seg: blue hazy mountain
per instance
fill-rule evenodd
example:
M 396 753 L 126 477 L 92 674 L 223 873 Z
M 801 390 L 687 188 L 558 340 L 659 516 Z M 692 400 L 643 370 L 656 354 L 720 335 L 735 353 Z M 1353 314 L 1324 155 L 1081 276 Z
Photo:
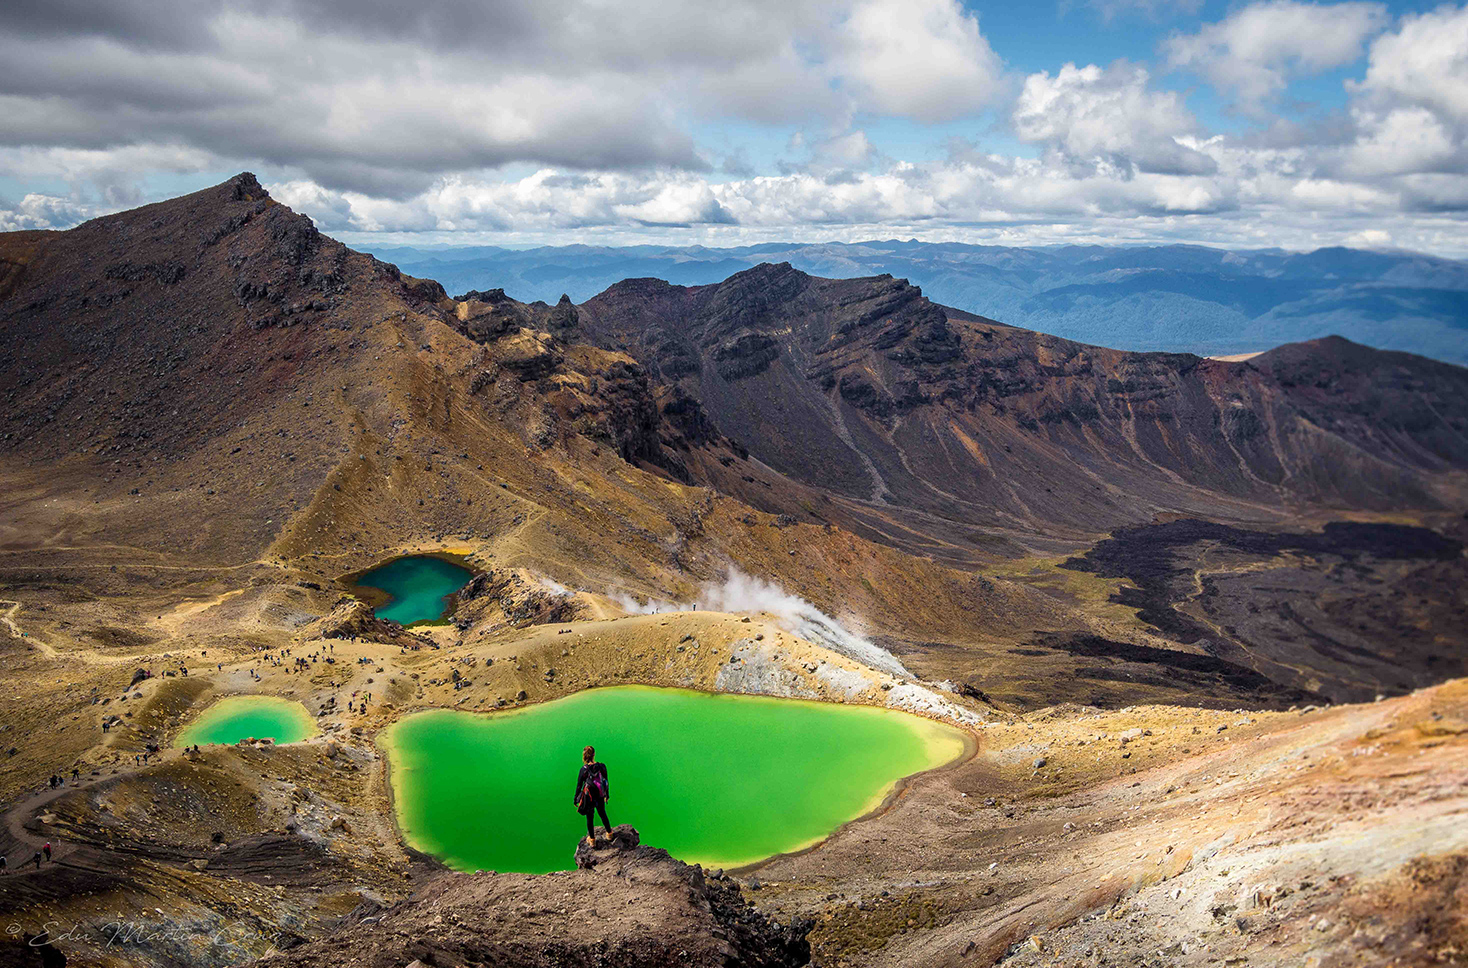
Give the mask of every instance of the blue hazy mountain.
M 934 301 L 1015 325 L 1076 340 L 1130 350 L 1162 350 L 1214 355 L 1251 352 L 1334 334 L 1380 348 L 1408 351 L 1457 363 L 1468 363 L 1468 262 L 1411 253 L 1326 248 L 1303 254 L 1274 250 L 1233 251 L 1192 245 L 1011 247 L 892 240 L 844 244 L 773 243 L 732 248 L 641 246 L 607 247 L 576 245 L 515 250 L 496 247 L 377 247 L 372 253 L 414 276 L 434 278 L 453 293 L 500 288 L 519 300 L 555 302 L 565 292 L 578 304 L 625 278 L 656 277 L 680 285 L 712 284 L 761 262 L 786 262 L 812 275 L 838 279 L 888 273 L 914 282 Z

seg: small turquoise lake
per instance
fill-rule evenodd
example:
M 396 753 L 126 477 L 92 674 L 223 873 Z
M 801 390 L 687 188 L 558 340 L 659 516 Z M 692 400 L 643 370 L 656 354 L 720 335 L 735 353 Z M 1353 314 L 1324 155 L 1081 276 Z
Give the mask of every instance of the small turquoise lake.
M 210 706 L 181 732 L 174 743 L 179 747 L 198 745 L 231 745 L 246 739 L 270 739 L 277 743 L 290 743 L 309 738 L 318 732 L 315 723 L 307 711 L 299 702 L 268 696 L 235 696 L 222 699 Z
M 416 555 L 394 559 L 351 578 L 353 585 L 375 590 L 386 596 L 387 601 L 373 609 L 377 617 L 407 625 L 422 622 L 434 622 L 446 618 L 452 609 L 454 594 L 464 587 L 475 575 L 471 570 L 446 558 L 433 555 Z

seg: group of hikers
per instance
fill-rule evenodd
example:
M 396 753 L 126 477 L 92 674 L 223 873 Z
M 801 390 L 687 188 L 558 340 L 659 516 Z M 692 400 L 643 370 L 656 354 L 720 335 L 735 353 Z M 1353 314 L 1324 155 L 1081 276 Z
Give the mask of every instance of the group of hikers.
M 287 673 L 298 673 L 309 671 L 311 665 L 319 661 L 323 661 L 334 664 L 336 660 L 326 653 L 334 652 L 334 644 L 326 641 L 321 649 L 306 656 L 295 656 L 293 650 L 281 649 L 268 651 L 263 657 L 264 662 L 275 668 L 284 668 Z M 251 676 L 259 680 L 258 670 L 250 669 Z M 222 671 L 222 662 L 219 667 Z M 287 659 L 291 660 L 288 664 Z
M 53 853 L 52 844 L 48 841 L 38 850 L 34 854 L 29 863 L 33 863 L 36 870 L 39 870 L 44 862 L 51 862 Z M 5 855 L 0 855 L 0 874 L 9 874 L 8 860 Z
M 49 788 L 55 789 L 65 785 L 66 778 L 64 774 L 54 774 L 49 778 L 48 783 Z M 79 780 L 80 774 L 79 768 L 74 767 L 71 772 L 71 777 L 73 781 Z

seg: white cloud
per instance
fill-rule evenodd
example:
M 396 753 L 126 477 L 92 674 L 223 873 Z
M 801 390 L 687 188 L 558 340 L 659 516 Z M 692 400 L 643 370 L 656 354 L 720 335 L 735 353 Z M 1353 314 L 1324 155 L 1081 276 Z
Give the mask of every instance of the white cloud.
M 1258 245 L 1293 219 L 1332 239 L 1362 230 L 1361 220 L 1396 216 L 1404 202 L 1403 188 L 1337 178 L 1315 171 L 1309 150 L 1249 149 L 1214 139 L 1178 142 L 1212 162 L 1209 173 L 1119 172 L 1104 165 L 1077 167 L 1059 156 L 1025 159 L 989 154 L 924 165 L 896 162 L 879 171 L 849 171 L 836 180 L 809 171 L 715 182 L 693 172 L 569 173 L 546 169 L 508 182 L 490 176 L 449 178 L 414 199 L 394 201 L 294 184 L 273 187 L 282 199 L 320 220 L 329 231 L 368 233 L 511 233 L 528 238 L 575 234 L 632 235 L 650 226 L 690 226 L 679 238 L 694 241 L 805 237 L 856 237 L 919 229 L 926 239 L 948 232 L 990 237 L 1012 225 L 1017 238 L 1033 227 L 1032 239 L 1088 231 L 1084 226 L 1105 223 L 1121 238 L 1200 237 L 1226 223 L 1231 234 L 1259 235 Z M 1424 183 L 1415 190 L 1424 198 L 1452 199 L 1453 185 Z M 1460 224 L 1451 232 L 1468 241 L 1468 229 Z
M 1392 246 L 1392 237 L 1389 232 L 1379 229 L 1364 229 L 1347 236 L 1347 241 L 1352 247 L 1371 248 L 1386 248 Z
M 1000 89 L 1002 64 L 981 33 L 976 16 L 965 12 L 956 0 L 860 0 L 842 25 L 842 48 L 838 56 L 839 74 L 857 91 L 861 109 L 933 122 L 973 115 L 991 103 Z
M 1215 138 L 1190 143 L 1218 164 L 1212 175 L 1171 175 L 1134 171 L 1125 177 L 1098 167 L 1084 171 L 1055 158 L 1027 159 L 975 152 L 964 158 L 922 165 L 898 162 L 881 170 L 850 172 L 836 182 L 811 171 L 717 182 L 692 172 L 578 173 L 547 169 L 507 181 L 491 173 L 453 177 L 414 198 L 396 201 L 299 185 L 269 184 L 276 196 L 315 217 L 325 229 L 358 244 L 445 242 L 624 244 L 638 242 L 734 245 L 771 241 L 827 241 L 918 236 L 927 240 L 1012 244 L 1163 242 L 1185 241 L 1245 247 L 1311 248 L 1352 243 L 1369 230 L 1389 233 L 1394 245 L 1449 255 L 1468 255 L 1468 226 L 1459 214 L 1468 200 L 1468 176 L 1410 175 L 1370 184 L 1322 173 L 1311 149 L 1250 149 Z
M 1383 35 L 1372 44 L 1367 72 L 1363 81 L 1352 89 L 1370 98 L 1418 104 L 1459 123 L 1468 123 L 1468 7 L 1444 6 L 1430 13 L 1404 17 L 1397 31 Z
M 65 228 L 102 213 L 97 206 L 86 204 L 75 199 L 39 193 L 28 193 L 17 203 L 12 206 L 7 206 L 0 202 L 0 231 Z
M 1460 165 L 1461 145 L 1440 118 L 1424 107 L 1392 108 L 1381 114 L 1367 111 L 1358 114 L 1360 136 L 1348 149 L 1343 167 L 1346 173 L 1363 177 L 1409 174 L 1415 172 L 1439 170 Z
M 1243 245 L 1341 242 L 1376 228 L 1401 245 L 1458 252 L 1468 247 L 1468 10 L 1450 6 L 1388 24 L 1380 3 L 1258 2 L 1164 45 L 1171 64 L 1195 70 L 1254 108 L 1284 90 L 1292 78 L 1352 62 L 1370 41 L 1369 60 L 1340 115 L 1307 125 L 1281 118 L 1249 135 L 1209 135 L 1178 92 L 1158 89 L 1142 64 L 1078 65 L 1007 79 L 976 18 L 954 0 L 734 0 L 716 5 L 668 0 L 420 0 L 415 4 L 319 0 L 85 0 L 66 17 L 41 0 L 16 0 L 0 39 L 0 173 L 9 183 L 48 182 L 47 190 L 0 202 L 0 228 L 61 226 L 154 197 L 139 173 L 183 175 L 258 168 L 280 198 L 340 234 L 565 240 L 566 236 L 720 242 L 902 235 L 1008 242 L 1209 239 Z M 964 140 L 942 162 L 897 161 L 883 151 L 925 122 L 967 121 L 970 138 L 984 132 L 995 110 L 1040 157 L 1012 157 Z M 776 151 L 805 162 L 758 176 L 743 152 Z M 1164 8 L 1147 0 L 1114 0 L 1133 10 Z M 741 144 L 744 131 L 776 125 Z
M 1147 90 L 1148 74 L 1144 68 L 1119 62 L 1104 70 L 1094 64 L 1081 68 L 1067 63 L 1053 78 L 1047 71 L 1028 76 L 1011 117 L 1017 134 L 1024 141 L 1048 145 L 1076 161 L 1103 159 L 1123 168 L 1135 165 L 1138 170 L 1174 174 L 1207 174 L 1216 166 L 1212 159 L 1180 141 L 1195 130 L 1196 124 L 1177 93 Z
M 1243 7 L 1221 21 L 1203 26 L 1196 34 L 1172 34 L 1163 46 L 1171 67 L 1193 70 L 1208 79 L 1215 87 L 1238 98 L 1247 107 L 1282 93 L 1292 77 L 1310 75 L 1351 63 L 1363 56 L 1365 40 L 1388 25 L 1386 6 L 1373 2 L 1350 2 L 1330 4 L 1305 3 L 1294 0 L 1272 0 Z
M 148 26 L 147 3 L 116 0 L 117 9 L 80 16 L 25 0 L 12 28 L 0 27 L 0 147 L 99 151 L 171 145 L 248 165 L 290 169 L 325 187 L 400 198 L 415 196 L 441 177 L 514 163 L 600 171 L 663 167 L 702 170 L 711 166 L 691 135 L 698 120 L 812 124 L 841 132 L 855 115 L 939 121 L 969 116 L 991 103 L 1000 85 L 1001 66 L 974 19 L 954 0 L 742 0 L 711 5 L 695 0 L 508 0 L 490 5 L 454 0 L 356 4 L 337 0 L 256 0 L 232 4 L 156 0 L 153 15 L 178 21 L 170 30 Z
M 1404 17 L 1396 30 L 1379 36 L 1373 43 L 1363 81 L 1347 84 L 1353 100 L 1351 114 L 1356 127 L 1356 138 L 1343 155 L 1339 170 L 1350 177 L 1395 179 L 1405 203 L 1430 208 L 1463 207 L 1464 194 L 1460 184 L 1468 170 L 1468 8 L 1443 7 L 1430 13 Z
M 873 160 L 878 153 L 863 130 L 855 130 L 844 134 L 827 139 L 814 146 L 814 152 L 818 159 L 843 167 L 862 166 Z

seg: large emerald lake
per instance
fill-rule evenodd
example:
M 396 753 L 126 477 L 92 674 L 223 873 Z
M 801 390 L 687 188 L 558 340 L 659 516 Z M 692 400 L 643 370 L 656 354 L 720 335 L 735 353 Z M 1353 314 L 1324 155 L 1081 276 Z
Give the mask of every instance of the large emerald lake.
M 737 867 L 814 844 L 845 823 L 877 808 L 901 778 L 954 761 L 965 750 L 965 734 L 954 728 L 911 715 L 875 708 L 637 686 L 591 689 L 557 701 L 486 715 L 438 709 L 406 716 L 384 733 L 399 824 L 412 847 L 437 856 L 453 868 L 539 873 L 567 869 L 586 825 L 572 804 L 583 745 L 591 744 L 610 771 L 610 821 L 635 825 L 644 843 L 665 848 L 678 858 L 715 867 Z
M 299 702 L 268 696 L 235 696 L 219 700 L 204 711 L 178 735 L 174 745 L 181 747 L 194 745 L 233 744 L 243 739 L 258 739 L 269 738 L 278 743 L 296 742 L 316 734 L 316 726 L 308 712 Z
M 408 625 L 418 622 L 436 621 L 446 617 L 451 607 L 451 597 L 473 578 L 473 572 L 457 563 L 438 556 L 417 555 L 394 559 L 356 576 L 353 581 L 356 585 L 376 589 L 387 596 L 388 601 L 374 609 L 375 616 Z

